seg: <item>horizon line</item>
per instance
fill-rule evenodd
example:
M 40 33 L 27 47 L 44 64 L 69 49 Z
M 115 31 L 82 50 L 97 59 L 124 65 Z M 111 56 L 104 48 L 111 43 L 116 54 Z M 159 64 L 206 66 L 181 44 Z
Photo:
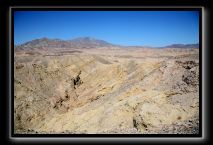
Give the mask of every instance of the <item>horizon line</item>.
M 167 45 L 161 46 L 144 45 L 127 45 L 112 43 L 108 41 L 101 39 L 89 36 L 86 36 L 74 37 L 70 39 L 55 38 L 51 38 L 44 36 L 42 37 L 41 37 L 29 40 L 30 41 L 26 41 L 22 43 L 18 43 L 18 44 L 14 42 L 14 46 L 18 46 L 23 45 L 26 43 L 30 42 L 31 41 L 42 39 L 56 40 L 69 41 L 74 39 L 83 38 L 89 38 L 97 40 L 101 40 L 109 43 L 113 45 L 118 45 L 126 47 L 166 47 L 172 45 L 191 45 L 195 44 L 199 45 L 199 42 L 193 43 L 171 43 Z

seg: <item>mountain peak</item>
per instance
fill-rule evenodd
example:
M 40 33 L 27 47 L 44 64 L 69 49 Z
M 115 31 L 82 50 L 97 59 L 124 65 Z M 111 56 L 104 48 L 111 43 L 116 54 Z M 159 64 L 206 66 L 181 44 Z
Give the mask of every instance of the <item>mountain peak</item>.
M 88 37 L 80 37 L 73 39 L 68 42 L 72 42 L 70 43 L 74 44 L 78 46 L 82 46 L 84 48 L 90 48 L 103 47 L 108 46 L 112 46 L 114 45 L 110 43 L 103 40 L 98 39 L 90 37 L 86 36 Z
M 46 37 L 41 38 L 33 40 L 17 46 L 16 48 L 22 49 L 35 48 L 40 48 L 44 47 L 49 48 L 83 48 L 90 48 L 107 47 L 114 46 L 114 45 L 103 40 L 97 39 L 90 37 L 86 36 L 88 37 L 80 37 L 73 39 L 65 41 L 66 40 L 56 39 L 50 39 Z

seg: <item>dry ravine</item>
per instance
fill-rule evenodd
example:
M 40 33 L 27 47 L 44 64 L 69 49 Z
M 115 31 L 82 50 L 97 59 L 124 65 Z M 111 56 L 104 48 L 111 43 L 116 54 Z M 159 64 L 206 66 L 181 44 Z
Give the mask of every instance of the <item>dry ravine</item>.
M 175 134 L 195 134 L 199 133 L 199 54 L 198 49 L 144 49 L 131 48 L 133 49 L 108 48 L 104 48 L 85 49 L 81 49 L 60 53 L 56 51 L 50 53 L 44 50 L 39 53 L 20 51 L 15 53 L 14 62 L 14 121 L 15 133 L 36 133 L 49 134 L 53 133 L 88 134 L 92 133 L 99 134 L 115 133 L 124 134 L 156 134 L 160 133 Z

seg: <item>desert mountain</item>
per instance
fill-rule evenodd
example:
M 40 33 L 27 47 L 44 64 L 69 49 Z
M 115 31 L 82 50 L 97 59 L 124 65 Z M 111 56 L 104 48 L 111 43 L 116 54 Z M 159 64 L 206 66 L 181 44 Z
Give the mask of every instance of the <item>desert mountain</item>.
M 132 48 L 152 48 L 154 47 L 146 46 L 123 46 L 109 43 L 109 42 L 103 40 L 97 39 L 90 37 L 79 37 L 74 39 L 68 40 L 55 39 L 51 39 L 44 37 L 45 38 L 37 39 L 33 40 L 20 45 L 17 45 L 15 46 L 16 50 L 33 50 L 42 49 L 55 48 L 53 49 L 62 48 L 73 48 L 78 49 L 87 48 L 94 48 L 109 47 L 113 47 Z M 173 44 L 163 47 L 157 47 L 160 48 L 199 48 L 199 44 Z
M 58 48 L 73 47 L 70 45 L 72 44 L 68 42 L 63 40 L 57 39 L 50 39 L 46 38 L 42 38 L 40 39 L 36 39 L 25 43 L 17 46 L 16 48 L 19 49 L 24 49 L 28 48 L 26 49 L 35 48 L 47 47 L 50 48 Z
M 93 38 L 89 37 L 78 37 L 80 38 L 76 38 L 69 41 L 70 43 L 74 45 L 74 46 L 78 48 L 78 47 L 83 48 L 89 48 L 104 47 L 108 47 L 113 46 L 113 44 L 106 42 L 106 41 Z
M 164 47 L 167 48 L 199 48 L 199 44 L 198 43 L 196 44 L 174 44 L 166 46 Z
M 33 48 L 90 48 L 105 47 L 116 46 L 112 44 L 102 40 L 96 39 L 89 37 L 78 37 L 80 38 L 76 38 L 71 40 L 51 39 L 47 38 L 36 39 L 25 43 L 17 46 L 16 47 L 17 50 L 23 50 Z

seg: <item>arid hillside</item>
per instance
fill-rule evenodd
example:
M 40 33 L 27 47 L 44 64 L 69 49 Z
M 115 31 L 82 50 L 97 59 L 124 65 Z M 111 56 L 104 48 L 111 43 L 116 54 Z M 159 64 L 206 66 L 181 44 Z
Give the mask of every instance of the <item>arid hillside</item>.
M 128 133 L 137 134 L 162 133 L 195 134 L 199 132 L 199 49 L 180 49 L 170 48 L 163 49 L 129 48 L 109 47 L 105 47 L 85 49 L 52 49 L 53 51 L 43 48 L 39 51 L 23 49 L 15 52 L 14 61 L 14 133 L 84 133 L 88 134 L 93 133 Z

